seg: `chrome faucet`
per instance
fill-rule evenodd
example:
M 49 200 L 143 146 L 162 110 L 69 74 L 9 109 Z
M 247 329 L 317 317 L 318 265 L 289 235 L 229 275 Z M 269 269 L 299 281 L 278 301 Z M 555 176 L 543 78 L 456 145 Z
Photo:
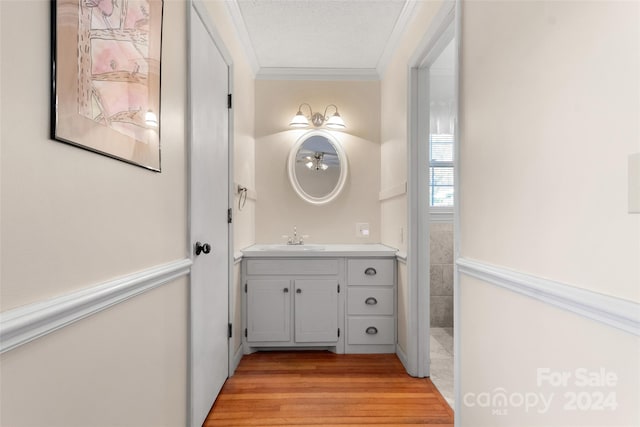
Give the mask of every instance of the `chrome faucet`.
M 304 243 L 303 238 L 302 236 L 298 236 L 297 232 L 297 228 L 298 227 L 294 226 L 294 231 L 293 236 L 289 237 L 288 236 L 287 244 L 290 245 L 303 245 Z

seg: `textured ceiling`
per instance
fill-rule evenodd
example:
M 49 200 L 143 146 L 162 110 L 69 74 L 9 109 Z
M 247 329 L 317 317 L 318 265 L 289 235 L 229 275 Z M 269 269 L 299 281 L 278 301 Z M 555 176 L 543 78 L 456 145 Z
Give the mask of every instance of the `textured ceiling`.
M 322 69 L 355 70 L 378 70 L 385 59 L 385 52 L 394 49 L 393 44 L 402 28 L 403 18 L 410 8 L 407 0 L 235 0 L 235 21 L 238 31 L 245 34 L 245 48 L 251 50 L 258 70 L 273 69 Z

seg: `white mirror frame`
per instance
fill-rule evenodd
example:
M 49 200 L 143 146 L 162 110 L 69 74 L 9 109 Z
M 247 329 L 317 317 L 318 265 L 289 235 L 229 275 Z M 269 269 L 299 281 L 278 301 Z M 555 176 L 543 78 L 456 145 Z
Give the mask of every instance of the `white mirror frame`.
M 336 198 L 340 193 L 345 185 L 348 171 L 347 160 L 346 154 L 338 140 L 329 132 L 321 130 L 312 130 L 303 134 L 296 142 L 290 150 L 288 161 L 288 173 L 291 184 L 298 196 L 309 203 L 317 205 L 322 205 L 330 202 Z M 307 139 L 314 136 L 323 136 L 330 142 L 335 149 L 339 160 L 341 169 L 338 181 L 336 185 L 332 191 L 323 197 L 314 197 L 305 192 L 298 180 L 295 172 L 297 152 Z

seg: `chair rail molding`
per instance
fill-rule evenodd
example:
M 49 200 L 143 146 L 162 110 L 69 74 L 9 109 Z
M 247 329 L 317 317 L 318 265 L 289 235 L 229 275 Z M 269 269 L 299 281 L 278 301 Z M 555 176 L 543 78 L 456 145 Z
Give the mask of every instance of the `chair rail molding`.
M 48 334 L 124 301 L 173 281 L 178 278 L 190 274 L 192 259 L 183 259 L 159 265 L 86 288 L 47 300 L 30 304 L 0 313 L 0 354 Z
M 588 318 L 622 330 L 640 337 L 640 304 L 635 302 L 618 298 L 539 277 L 474 260 L 460 257 L 456 262 L 459 272 L 497 286 L 502 287 Z
M 398 184 L 387 188 L 379 192 L 379 201 L 383 201 L 397 197 L 403 195 L 407 194 L 407 181 L 404 181 Z

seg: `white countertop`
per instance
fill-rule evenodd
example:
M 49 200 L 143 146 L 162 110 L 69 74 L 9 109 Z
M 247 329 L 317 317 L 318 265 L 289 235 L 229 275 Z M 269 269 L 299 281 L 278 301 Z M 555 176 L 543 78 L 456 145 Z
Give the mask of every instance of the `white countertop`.
M 394 257 L 397 253 L 397 249 L 381 244 L 311 244 L 299 245 L 273 244 L 260 244 L 247 247 L 241 251 L 244 258 L 271 258 L 275 257 L 282 258 L 307 258 L 330 257 Z

